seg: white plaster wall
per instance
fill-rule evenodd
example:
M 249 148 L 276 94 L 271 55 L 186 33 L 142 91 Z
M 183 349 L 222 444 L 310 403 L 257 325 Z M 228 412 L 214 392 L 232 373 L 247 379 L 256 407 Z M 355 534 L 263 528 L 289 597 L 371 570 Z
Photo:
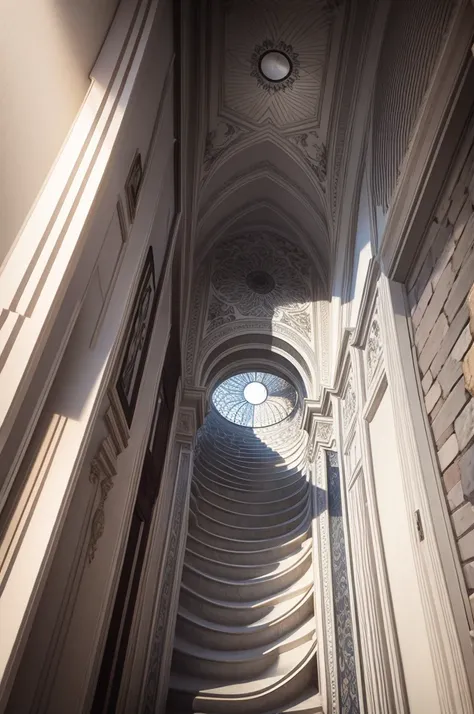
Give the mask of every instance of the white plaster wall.
M 350 327 L 355 327 L 359 313 L 362 296 L 370 259 L 372 255 L 369 204 L 366 177 L 362 182 L 357 228 L 354 251 L 353 272 L 352 276 L 351 295 L 352 300 L 350 316 Z
M 0 265 L 11 246 L 37 195 L 83 102 L 90 84 L 89 75 L 118 5 L 118 0 L 13 0 L 5 0 L 0 6 L 0 82 L 2 89 L 0 96 L 0 223 L 2 227 L 2 238 L 0 244 Z
M 408 521 L 401 478 L 400 466 L 395 438 L 395 425 L 390 394 L 387 389 L 370 426 L 370 431 L 378 511 L 397 631 L 411 714 L 441 714 L 436 679 L 427 634 L 424 614 L 410 541 L 409 530 L 411 526 Z
M 45 412 L 61 414 L 67 418 L 63 435 L 42 490 L 32 509 L 31 517 L 25 527 L 22 546 L 3 586 L 0 602 L 0 618 L 9 617 L 8 637 L 2 636 L 0 650 L 0 672 L 9 667 L 10 682 L 26 646 L 26 650 L 14 696 L 20 696 L 21 705 L 12 704 L 11 712 L 50 711 L 48 699 L 41 699 L 57 669 L 58 628 L 68 600 L 67 586 L 77 590 L 79 582 L 68 581 L 71 572 L 71 550 L 63 564 L 67 570 L 55 569 L 56 600 L 42 595 L 51 561 L 54 569 L 59 561 L 49 558 L 58 546 L 58 539 L 65 520 L 64 541 L 59 540 L 59 550 L 74 532 L 75 558 L 87 534 L 92 506 L 90 487 L 87 502 L 81 502 L 81 507 L 69 509 L 71 502 L 76 503 L 75 483 L 87 472 L 76 470 L 83 457 L 89 458 L 103 435 L 99 420 L 107 405 L 102 396 L 109 377 L 114 355 L 120 342 L 127 308 L 133 298 L 134 288 L 148 244 L 153 244 L 157 279 L 160 273 L 174 209 L 174 180 L 173 75 L 171 67 L 173 47 L 171 2 L 161 1 L 137 80 L 125 111 L 125 120 L 108 166 L 106 176 L 86 226 L 85 246 L 62 302 L 56 324 L 42 350 L 42 359 L 20 416 L 23 427 L 33 416 L 38 397 L 56 368 L 55 359 L 68 326 L 75 318 L 77 309 L 82 310 L 44 408 Z M 92 348 L 90 342 L 97 306 L 94 298 L 94 283 L 89 281 L 116 206 L 117 195 L 124 197 L 124 185 L 132 159 L 138 147 L 146 169 L 136 219 L 131 227 L 127 221 L 127 242 L 115 286 L 98 336 Z M 122 480 L 127 492 L 116 491 L 122 498 L 117 519 L 119 531 L 112 532 L 114 558 L 120 557 L 134 485 L 127 476 Z M 104 617 L 112 583 L 97 578 L 98 595 L 95 599 L 91 590 L 83 591 L 83 600 L 96 616 Z M 161 322 L 154 352 L 150 349 L 152 383 L 145 387 L 146 397 L 150 399 L 161 368 L 160 358 L 166 346 L 167 331 Z M 70 689 L 78 696 L 65 709 L 58 703 L 61 713 L 81 705 L 92 650 L 88 649 L 81 667 L 84 678 Z M 0 712 L 8 694 L 9 684 L 5 676 L 0 685 Z M 42 674 L 40 690 L 29 680 L 34 672 Z M 87 636 L 97 646 L 95 623 Z M 136 424 L 143 430 L 147 418 L 141 414 Z M 107 581 L 112 571 L 104 569 L 100 572 Z M 91 428 L 99 414 L 98 425 L 91 438 Z M 54 644 L 54 658 L 48 648 L 51 640 Z M 17 436 L 24 433 L 24 428 L 13 429 Z M 138 465 L 127 465 L 128 475 Z M 42 614 L 33 619 L 37 606 Z M 137 444 L 130 454 L 137 456 Z M 46 631 L 41 629 L 42 623 L 47 623 Z

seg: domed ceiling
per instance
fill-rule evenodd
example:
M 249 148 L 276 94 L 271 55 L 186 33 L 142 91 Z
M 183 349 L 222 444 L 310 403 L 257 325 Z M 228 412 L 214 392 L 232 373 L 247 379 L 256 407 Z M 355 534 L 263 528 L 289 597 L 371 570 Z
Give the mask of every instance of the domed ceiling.
M 256 428 L 270 426 L 279 422 L 291 415 L 298 402 L 297 392 L 291 384 L 281 377 L 265 372 L 246 372 L 229 377 L 216 387 L 212 395 L 212 402 L 219 413 L 230 421 L 241 426 Z

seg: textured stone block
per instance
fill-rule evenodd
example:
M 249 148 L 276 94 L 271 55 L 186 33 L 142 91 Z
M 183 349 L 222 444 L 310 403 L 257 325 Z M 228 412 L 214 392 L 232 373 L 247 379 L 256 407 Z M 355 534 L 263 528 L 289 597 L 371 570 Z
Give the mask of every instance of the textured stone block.
M 460 362 L 462 361 L 472 342 L 472 338 L 469 325 L 466 325 L 454 347 L 452 351 L 452 357 Z
M 453 285 L 455 276 L 449 263 L 445 268 L 441 277 L 421 320 L 416 333 L 415 341 L 418 349 L 422 349 L 427 340 L 446 301 Z
M 443 477 L 444 485 L 447 493 L 449 493 L 456 484 L 460 482 L 461 476 L 459 465 L 459 460 L 457 460 L 444 472 Z
M 472 345 L 470 349 L 466 355 L 463 361 L 463 372 L 465 383 L 465 387 L 468 392 L 474 397 L 474 345 Z
M 429 369 L 423 378 L 421 383 L 424 394 L 426 394 L 429 390 L 430 389 L 433 382 L 433 378 Z
M 459 465 L 464 496 L 472 505 L 474 502 L 474 444 L 460 457 L 459 461 Z
M 451 228 L 447 228 L 445 235 L 445 245 L 444 245 L 440 256 L 436 262 L 431 277 L 431 282 L 433 289 L 436 287 L 455 250 L 456 244 L 454 232 Z
M 434 359 L 432 360 L 431 371 L 434 377 L 436 377 L 450 354 L 468 320 L 468 310 L 466 305 L 463 305 L 451 324 L 443 339 Z
M 463 569 L 463 573 L 465 578 L 466 584 L 469 589 L 474 589 L 474 562 L 464 564 Z
M 436 441 L 440 437 L 447 428 L 452 425 L 454 421 L 463 408 L 469 397 L 465 389 L 464 380 L 460 379 L 450 393 L 432 424 L 433 433 Z
M 441 395 L 441 387 L 439 383 L 435 381 L 425 398 L 425 403 L 428 414 L 430 414 L 437 402 Z
M 449 355 L 445 363 L 438 376 L 438 380 L 441 386 L 443 398 L 446 398 L 455 383 L 459 380 L 463 373 L 462 368 L 462 363 Z
M 474 437 L 474 399 L 471 398 L 455 421 L 455 431 L 458 441 L 460 451 L 463 451 L 469 444 Z
M 467 306 L 469 311 L 470 317 L 470 329 L 471 335 L 474 339 L 474 283 L 469 292 L 467 300 Z
M 453 511 L 460 506 L 464 501 L 464 496 L 461 481 L 459 481 L 449 492 L 447 495 L 447 500 L 450 511 Z
M 456 535 L 459 538 L 474 526 L 474 510 L 471 503 L 466 503 L 452 514 L 451 518 Z
M 441 396 L 436 403 L 430 415 L 429 416 L 431 423 L 435 420 L 438 415 L 445 401 Z
M 458 545 L 461 558 L 462 561 L 467 561 L 474 557 L 474 531 L 469 531 L 468 533 L 460 538 L 458 542 Z
M 436 445 L 439 450 L 454 432 L 454 425 L 451 426 L 447 428 L 443 433 L 436 441 Z
M 431 255 L 429 255 L 423 264 L 419 275 L 415 283 L 414 289 L 416 297 L 418 303 L 424 290 L 431 276 L 432 271 L 433 267 L 432 262 Z
M 471 250 L 464 262 L 451 290 L 449 297 L 446 301 L 444 309 L 450 323 L 452 322 L 454 317 L 467 296 L 472 285 L 474 273 L 474 250 Z
M 466 199 L 467 195 L 467 186 L 463 182 L 459 182 L 456 186 L 451 196 L 451 205 L 448 212 L 448 220 L 451 224 L 455 224 L 458 218 Z
M 444 471 L 454 460 L 459 452 L 458 444 L 456 435 L 454 433 L 441 448 L 438 452 L 438 458 L 441 470 Z M 463 489 L 464 491 L 464 484 Z
M 472 208 L 469 202 L 470 213 L 471 212 L 470 218 L 460 236 L 460 238 L 452 257 L 452 264 L 453 270 L 456 274 L 462 266 L 463 262 L 472 246 L 474 242 L 474 214 L 472 214 Z
M 443 270 L 442 266 L 440 266 L 440 270 L 437 274 L 436 270 L 437 264 L 440 262 L 444 252 L 447 247 L 449 250 L 449 245 L 453 236 L 453 226 L 448 223 L 442 223 L 439 228 L 434 237 L 433 243 L 431 247 L 431 255 L 433 263 L 433 268 L 431 280 L 435 274 L 438 279 Z M 444 264 L 446 265 L 448 261 Z
M 413 321 L 413 325 L 415 329 L 418 327 L 433 293 L 431 282 L 428 282 L 413 313 L 412 319 Z
M 443 342 L 443 338 L 447 335 L 449 328 L 445 314 L 441 313 L 437 320 L 421 353 L 419 359 L 419 366 L 424 375 L 439 351 Z

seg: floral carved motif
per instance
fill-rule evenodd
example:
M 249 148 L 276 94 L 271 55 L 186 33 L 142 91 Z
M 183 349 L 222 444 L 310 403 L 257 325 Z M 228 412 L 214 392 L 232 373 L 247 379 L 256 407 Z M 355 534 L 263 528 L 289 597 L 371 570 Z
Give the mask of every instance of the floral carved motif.
M 321 184 L 325 184 L 327 173 L 327 152 L 325 144 L 320 141 L 316 131 L 309 131 L 293 135 L 289 137 L 290 142 L 298 148 L 302 153 L 306 162 L 310 167 Z
M 310 271 L 307 257 L 291 243 L 277 236 L 261 232 L 243 235 L 223 242 L 215 251 L 211 281 L 212 296 L 208 307 L 206 334 L 212 332 L 223 324 L 244 318 L 259 318 L 270 326 L 276 322 L 287 325 L 307 339 L 311 339 L 312 326 L 311 319 L 311 286 Z
M 356 397 L 355 392 L 353 386 L 352 377 L 352 373 L 348 379 L 347 386 L 345 392 L 344 400 L 343 405 L 343 421 L 346 432 L 352 421 L 356 408 Z
M 270 39 L 265 39 L 262 43 L 256 45 L 252 54 L 250 62 L 251 68 L 251 76 L 255 78 L 258 84 L 262 89 L 270 94 L 281 92 L 292 89 L 295 82 L 299 79 L 300 73 L 299 69 L 300 65 L 299 55 L 294 50 L 292 45 L 286 43 L 281 40 L 277 41 Z M 287 77 L 281 81 L 277 82 L 271 81 L 264 76 L 260 70 L 260 61 L 262 56 L 266 53 L 272 51 L 281 52 L 287 57 L 290 62 L 291 69 Z
M 205 172 L 209 171 L 217 160 L 223 155 L 226 150 L 239 141 L 244 133 L 244 130 L 238 126 L 227 121 L 221 121 L 217 124 L 216 128 L 209 132 L 206 138 L 205 150 L 203 163 Z
M 376 370 L 379 363 L 382 352 L 382 344 L 379 321 L 378 320 L 377 314 L 375 314 L 370 329 L 367 344 L 366 353 L 367 375 L 367 381 L 369 386 L 373 379 Z

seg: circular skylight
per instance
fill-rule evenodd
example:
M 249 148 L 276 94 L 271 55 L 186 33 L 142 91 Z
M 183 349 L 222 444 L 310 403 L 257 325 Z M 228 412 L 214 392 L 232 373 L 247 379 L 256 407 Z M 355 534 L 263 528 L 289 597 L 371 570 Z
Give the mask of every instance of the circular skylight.
M 280 82 L 287 78 L 291 72 L 292 66 L 290 61 L 286 54 L 282 52 L 274 50 L 270 50 L 261 56 L 259 64 L 260 71 L 267 80 L 274 82 Z
M 248 372 L 235 375 L 225 380 L 217 386 L 212 395 L 212 402 L 219 413 L 228 420 L 241 426 L 254 427 L 261 427 L 270 426 L 283 420 L 293 412 L 298 400 L 296 390 L 289 382 L 282 378 L 266 372 Z
M 244 397 L 249 404 L 256 405 L 260 405 L 267 399 L 268 393 L 267 389 L 263 383 L 259 382 L 249 382 L 244 389 Z

